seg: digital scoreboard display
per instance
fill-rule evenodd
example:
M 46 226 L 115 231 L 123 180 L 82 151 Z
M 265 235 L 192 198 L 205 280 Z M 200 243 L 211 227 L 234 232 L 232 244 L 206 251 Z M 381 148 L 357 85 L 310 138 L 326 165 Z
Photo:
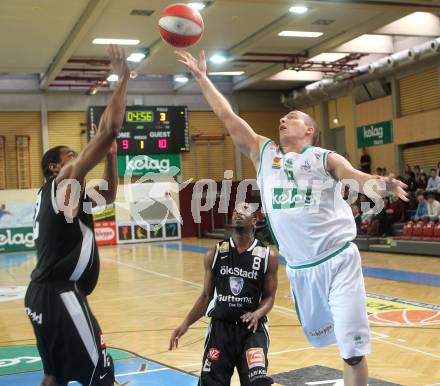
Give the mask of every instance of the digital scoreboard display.
M 163 107 L 139 106 L 128 106 L 125 112 L 123 126 L 120 130 L 117 140 L 118 148 L 118 155 L 166 154 L 172 154 L 189 151 L 189 133 L 187 113 L 187 108 L 184 106 L 167 106 Z M 94 134 L 92 127 L 92 123 L 98 127 L 101 116 L 106 108 L 102 106 L 93 106 L 89 108 L 89 122 L 88 139 L 92 138 Z

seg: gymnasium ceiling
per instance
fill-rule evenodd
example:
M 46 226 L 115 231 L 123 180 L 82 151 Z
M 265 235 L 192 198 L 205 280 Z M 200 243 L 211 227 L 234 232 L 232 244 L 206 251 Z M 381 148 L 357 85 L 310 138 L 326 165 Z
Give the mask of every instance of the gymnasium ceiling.
M 222 64 L 209 63 L 209 71 L 244 71 L 242 76 L 230 78 L 236 90 L 251 89 L 289 90 L 323 78 L 320 71 L 290 71 L 292 55 L 300 54 L 300 61 L 310 60 L 319 54 L 340 52 L 353 55 L 354 60 L 348 64 L 367 63 L 383 56 L 440 36 L 440 0 L 300 0 L 212 0 L 201 12 L 205 22 L 205 31 L 202 39 L 190 52 L 196 53 L 205 48 L 208 57 L 219 51 L 227 53 L 229 60 Z M 106 63 L 92 62 L 97 59 L 105 59 L 105 46 L 91 44 L 94 38 L 140 39 L 139 45 L 126 47 L 127 54 L 143 49 L 149 49 L 149 55 L 142 63 L 130 65 L 142 78 L 170 79 L 174 75 L 184 73 L 184 68 L 174 59 L 173 50 L 160 40 L 157 27 L 160 12 L 175 1 L 157 0 L 37 0 L 4 1 L 0 1 L 0 73 L 12 78 L 26 74 L 38 74 L 41 89 L 72 89 L 87 92 L 100 79 L 106 79 Z M 277 34 L 284 30 L 322 32 L 321 36 L 315 38 L 281 37 Z M 310 8 L 305 14 L 291 14 L 288 9 L 294 5 L 301 5 Z M 129 14 L 134 10 L 154 11 L 148 16 L 134 16 Z M 176 84 L 175 89 L 184 92 L 186 87 L 192 87 L 188 84 Z M 84 81 L 85 76 L 94 80 Z M 324 61 L 332 67 L 325 56 Z M 94 72 L 94 68 L 103 70 Z

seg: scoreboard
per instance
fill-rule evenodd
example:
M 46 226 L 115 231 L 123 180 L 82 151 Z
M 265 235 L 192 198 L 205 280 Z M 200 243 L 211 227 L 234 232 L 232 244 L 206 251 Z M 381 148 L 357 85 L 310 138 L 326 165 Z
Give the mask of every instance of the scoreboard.
M 187 111 L 186 106 L 167 106 L 163 107 L 151 106 L 128 106 L 125 112 L 123 126 L 120 130 L 117 140 L 118 148 L 118 155 L 166 154 L 172 154 L 189 151 L 189 133 Z M 98 126 L 101 116 L 105 109 L 103 106 L 93 106 L 89 108 L 89 123 L 88 138 L 90 139 L 94 134 L 92 128 L 93 123 Z

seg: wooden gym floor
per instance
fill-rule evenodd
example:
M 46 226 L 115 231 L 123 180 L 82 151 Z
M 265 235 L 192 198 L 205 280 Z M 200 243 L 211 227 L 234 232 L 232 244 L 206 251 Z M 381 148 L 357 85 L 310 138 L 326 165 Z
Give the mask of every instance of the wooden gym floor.
M 152 360 L 195 374 L 199 374 L 207 318 L 197 322 L 181 340 L 181 346 L 177 351 L 167 352 L 168 341 L 171 331 L 181 322 L 201 290 L 203 252 L 206 247 L 214 245 L 215 240 L 201 239 L 185 239 L 175 243 L 137 244 L 114 247 L 101 247 L 101 273 L 99 283 L 95 291 L 89 299 L 91 307 L 103 330 L 108 346 L 125 349 Z M 400 385 L 411 386 L 440 385 L 440 312 L 436 311 L 435 305 L 440 306 L 440 260 L 435 258 L 362 252 L 363 264 L 365 268 L 367 292 L 372 294 L 369 298 L 369 312 L 376 314 L 372 325 L 373 339 L 373 353 L 368 357 L 371 377 Z M 284 266 L 280 265 L 278 290 L 275 307 L 270 315 L 270 374 L 272 375 L 318 365 L 326 368 L 341 369 L 342 365 L 335 346 L 323 349 L 310 348 L 303 335 L 291 301 Z M 0 302 L 0 346 L 9 346 L 34 344 L 33 332 L 23 309 L 23 300 Z M 30 273 L 35 263 L 35 257 L 31 256 L 18 264 L 3 262 L 0 266 L 0 287 L 28 285 Z M 339 384 L 328 382 L 299 382 L 290 385 L 325 384 Z M 234 376 L 233 385 L 240 384 Z M 173 386 L 159 381 L 158 385 Z M 133 385 L 144 384 L 133 381 Z M 406 305 L 405 300 L 413 301 Z

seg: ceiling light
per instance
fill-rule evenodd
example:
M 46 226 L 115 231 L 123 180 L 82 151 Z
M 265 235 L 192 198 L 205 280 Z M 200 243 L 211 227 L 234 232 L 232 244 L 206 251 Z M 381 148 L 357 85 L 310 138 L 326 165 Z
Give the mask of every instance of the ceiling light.
M 318 81 L 322 79 L 324 73 L 317 71 L 302 71 L 282 70 L 282 71 L 268 78 L 268 80 L 275 81 L 288 81 L 309 82 Z
M 127 61 L 138 63 L 142 61 L 146 56 L 146 54 L 142 53 L 132 53 L 127 59 Z
M 290 13 L 301 14 L 303 14 L 307 12 L 308 10 L 308 8 L 304 6 L 292 6 L 289 10 Z
M 322 53 L 309 59 L 308 61 L 317 62 L 332 62 L 340 60 L 345 57 L 348 56 L 348 53 Z
M 223 72 L 210 72 L 209 75 L 214 76 L 239 76 L 244 74 L 244 71 L 225 71 Z
M 206 6 L 206 4 L 201 2 L 191 2 L 187 4 L 190 7 L 198 11 L 199 11 L 205 8 Z
M 189 81 L 189 78 L 187 76 L 183 75 L 177 75 L 174 77 L 174 81 L 178 83 L 185 83 Z
M 336 125 L 339 124 L 339 118 L 338 117 L 334 117 L 332 121 L 334 122 L 332 123 Z
M 226 62 L 227 60 L 226 56 L 225 56 L 222 54 L 215 54 L 211 56 L 210 60 L 213 64 L 214 63 L 220 64 Z
M 122 45 L 135 45 L 139 44 L 140 40 L 130 39 L 114 39 L 100 38 L 96 38 L 91 42 L 94 44 L 100 44 L 107 45 L 111 44 Z
M 115 82 L 118 81 L 119 77 L 118 79 L 118 75 L 114 74 L 112 74 L 107 77 L 107 81 L 111 82 Z
M 301 31 L 294 31 L 286 30 L 279 33 L 278 32 L 278 36 L 291 37 L 308 37 L 315 38 L 320 36 L 324 34 L 321 32 Z

